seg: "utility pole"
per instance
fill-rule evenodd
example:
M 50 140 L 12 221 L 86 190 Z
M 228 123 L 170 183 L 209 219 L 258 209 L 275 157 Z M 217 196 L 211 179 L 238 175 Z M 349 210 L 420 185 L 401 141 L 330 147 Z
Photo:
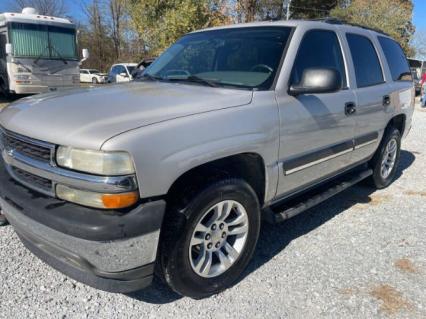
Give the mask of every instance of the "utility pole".
M 286 20 L 289 20 L 290 18 L 290 9 L 292 0 L 287 0 L 286 15 Z

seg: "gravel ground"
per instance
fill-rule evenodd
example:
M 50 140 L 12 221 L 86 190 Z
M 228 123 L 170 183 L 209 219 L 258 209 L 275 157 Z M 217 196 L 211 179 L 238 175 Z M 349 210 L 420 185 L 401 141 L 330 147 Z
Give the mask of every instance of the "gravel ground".
M 415 115 L 413 129 L 403 146 L 402 158 L 398 180 L 386 190 L 375 191 L 365 186 L 356 186 L 321 205 L 278 226 L 264 225 L 254 259 L 240 282 L 232 288 L 219 295 L 200 301 L 179 297 L 158 282 L 144 291 L 129 295 L 112 294 L 98 291 L 69 279 L 44 264 L 24 248 L 10 227 L 0 228 L 0 318 L 152 318 L 168 317 L 183 318 L 316 318 L 320 317 L 345 318 L 426 318 L 426 140 L 426 110 L 417 109 Z

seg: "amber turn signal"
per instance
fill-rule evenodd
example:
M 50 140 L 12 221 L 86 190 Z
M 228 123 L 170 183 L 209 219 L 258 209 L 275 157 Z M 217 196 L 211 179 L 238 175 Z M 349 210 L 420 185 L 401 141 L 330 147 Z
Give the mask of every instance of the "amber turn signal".
M 106 209 L 118 209 L 128 207 L 133 205 L 138 201 L 139 197 L 138 192 L 129 192 L 131 193 L 113 194 L 106 194 L 102 195 L 102 201 Z

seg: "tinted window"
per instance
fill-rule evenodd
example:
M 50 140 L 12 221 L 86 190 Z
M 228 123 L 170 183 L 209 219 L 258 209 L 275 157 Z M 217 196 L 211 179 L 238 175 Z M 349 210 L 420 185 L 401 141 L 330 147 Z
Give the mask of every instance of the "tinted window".
M 392 77 L 394 81 L 398 81 L 405 80 L 411 81 L 412 79 L 410 70 L 408 62 L 400 45 L 393 40 L 385 37 L 378 37 L 379 41 L 382 48 L 391 71 Z
M 298 84 L 300 81 L 305 70 L 311 68 L 333 68 L 340 72 L 342 77 L 344 88 L 346 85 L 346 77 L 344 63 L 341 48 L 337 37 L 335 33 L 331 31 L 321 30 L 316 30 L 310 31 L 304 37 L 300 46 L 292 73 L 292 84 Z
M 376 51 L 371 41 L 366 37 L 360 35 L 352 34 L 348 34 L 346 35 L 351 53 L 354 65 L 356 78 L 358 87 L 364 87 L 376 85 L 384 82 L 383 74 L 378 56 Z

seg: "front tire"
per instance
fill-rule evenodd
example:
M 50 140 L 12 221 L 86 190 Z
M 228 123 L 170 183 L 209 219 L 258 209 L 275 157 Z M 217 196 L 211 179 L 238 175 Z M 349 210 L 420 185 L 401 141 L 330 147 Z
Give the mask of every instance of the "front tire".
M 173 208 L 168 212 L 166 224 L 163 230 L 162 242 L 160 248 L 160 272 L 170 287 L 179 294 L 198 299 L 216 294 L 234 284 L 248 264 L 253 254 L 258 239 L 260 228 L 260 209 L 258 200 L 254 191 L 245 181 L 237 179 L 226 179 L 204 187 L 189 200 L 183 200 L 184 208 Z
M 94 85 L 98 84 L 98 82 L 97 78 L 93 77 L 95 78 L 92 78 L 92 84 L 96 84 Z
M 386 130 L 383 138 L 379 148 L 373 158 L 370 162 L 370 166 L 373 170 L 373 174 L 369 182 L 375 187 L 379 189 L 385 188 L 390 185 L 393 181 L 395 177 L 399 163 L 400 158 L 401 138 L 401 134 L 398 129 L 392 127 Z

